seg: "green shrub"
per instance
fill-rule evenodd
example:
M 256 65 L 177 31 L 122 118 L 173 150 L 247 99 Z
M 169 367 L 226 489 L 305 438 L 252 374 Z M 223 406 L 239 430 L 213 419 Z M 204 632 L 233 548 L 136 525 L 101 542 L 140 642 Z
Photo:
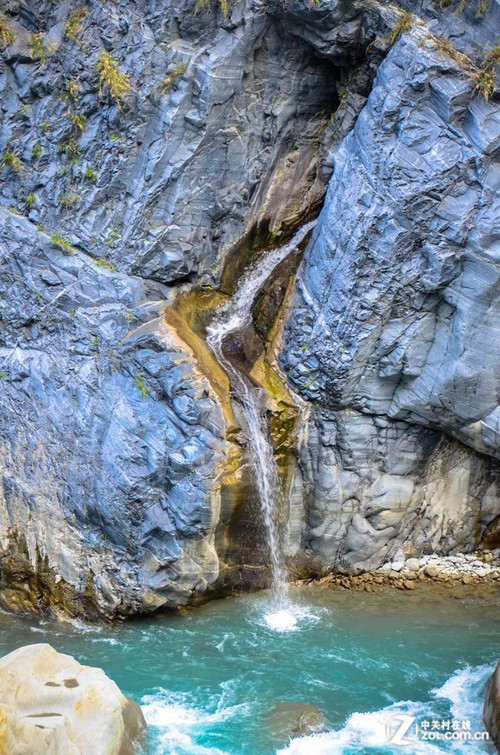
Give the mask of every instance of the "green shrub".
M 18 173 L 22 171 L 23 169 L 20 157 L 14 153 L 11 149 L 7 149 L 3 154 L 0 160 L 0 167 L 4 168 L 8 168 L 13 171 Z
M 479 7 L 476 13 L 476 18 L 482 18 L 486 14 L 489 9 L 489 4 L 490 0 L 480 0 Z M 434 0 L 437 8 L 441 10 L 452 6 L 455 0 Z M 464 11 L 468 0 L 459 0 L 455 12 L 458 14 Z
M 496 87 L 496 78 L 494 70 L 492 68 L 484 67 L 479 69 L 473 74 L 471 76 L 471 80 L 474 85 L 474 92 L 482 96 L 486 101 L 494 94 Z
M 59 144 L 59 151 L 67 157 L 68 161 L 72 164 L 76 164 L 79 158 L 81 151 L 81 149 L 76 139 L 70 138 L 70 139 L 63 141 Z
M 195 12 L 197 13 L 201 11 L 202 9 L 206 9 L 210 7 L 210 0 L 195 0 Z M 220 7 L 222 11 L 224 16 L 227 16 L 229 7 L 228 4 L 228 0 L 219 0 Z
M 60 199 L 59 203 L 62 207 L 67 208 L 76 208 L 79 204 L 81 200 L 81 196 L 76 193 L 67 193 Z
M 82 132 L 86 129 L 86 125 L 87 121 L 86 116 L 82 114 L 72 113 L 70 115 L 70 119 L 73 126 L 76 130 Z
M 442 36 L 432 37 L 432 43 L 434 47 L 444 54 L 448 55 L 450 57 L 459 65 L 466 68 L 469 68 L 473 66 L 472 60 L 466 55 L 458 51 L 451 42 L 450 40 Z
M 42 155 L 43 151 L 41 146 L 39 143 L 35 143 L 32 148 L 31 153 L 32 160 L 33 159 L 39 159 Z
M 36 202 L 38 197 L 35 193 L 30 193 L 26 198 L 25 204 L 29 212 L 33 206 Z
M 122 102 L 131 89 L 130 80 L 127 74 L 121 73 L 115 60 L 112 55 L 105 51 L 101 51 L 96 67 L 98 75 L 98 83 L 99 95 L 101 96 L 103 89 L 106 88 L 110 96 L 118 105 Z
M 141 394 L 142 398 L 146 398 L 151 391 L 151 389 L 145 383 L 143 374 L 139 373 L 135 379 L 135 385 L 139 390 Z
M 45 63 L 47 56 L 47 50 L 43 43 L 43 35 L 39 33 L 32 33 L 30 39 L 30 55 L 33 60 Z
M 95 183 L 96 182 L 98 177 L 94 170 L 88 167 L 85 171 L 84 175 L 85 179 Z
M 68 100 L 73 103 L 75 103 L 81 90 L 79 83 L 79 78 L 67 80 L 62 94 L 63 98 Z
M 3 49 L 14 43 L 14 35 L 11 28 L 10 24 L 6 17 L 2 14 L 0 14 L 0 49 L 4 50 Z
M 85 8 L 82 7 L 74 11 L 69 17 L 65 26 L 65 36 L 72 41 L 77 42 L 79 37 L 83 34 L 83 28 L 82 21 L 89 15 L 89 11 Z
M 62 235 L 58 234 L 51 234 L 50 237 L 52 244 L 61 250 L 63 253 L 68 255 L 76 253 L 75 247 L 71 244 L 69 240 L 65 239 Z
M 488 51 L 484 59 L 484 65 L 488 66 L 491 65 L 500 65 L 500 44 L 498 44 L 489 51 Z
M 169 91 L 176 78 L 183 76 L 186 72 L 190 62 L 190 57 L 188 60 L 180 63 L 176 65 L 172 71 L 164 78 L 160 85 L 161 90 L 165 93 Z

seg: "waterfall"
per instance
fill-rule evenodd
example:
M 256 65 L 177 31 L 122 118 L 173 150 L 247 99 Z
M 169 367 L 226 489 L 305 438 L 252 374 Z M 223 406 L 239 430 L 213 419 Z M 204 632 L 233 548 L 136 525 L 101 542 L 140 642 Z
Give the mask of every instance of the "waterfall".
M 287 244 L 266 254 L 254 267 L 245 273 L 236 292 L 228 303 L 219 308 L 214 321 L 207 329 L 207 343 L 228 375 L 232 389 L 242 407 L 250 446 L 249 457 L 260 502 L 270 555 L 271 577 L 278 604 L 283 606 L 286 602 L 287 584 L 287 571 L 284 563 L 283 548 L 283 528 L 279 526 L 279 513 L 283 503 L 283 493 L 266 420 L 266 397 L 264 391 L 253 383 L 224 353 L 224 339 L 231 333 L 242 331 L 252 320 L 252 308 L 255 298 L 279 263 L 295 251 L 317 222 L 311 221 L 302 227 Z

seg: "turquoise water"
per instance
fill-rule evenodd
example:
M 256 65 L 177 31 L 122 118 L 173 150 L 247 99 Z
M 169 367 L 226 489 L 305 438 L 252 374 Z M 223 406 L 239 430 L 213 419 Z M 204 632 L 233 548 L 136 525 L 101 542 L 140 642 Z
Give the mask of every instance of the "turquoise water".
M 452 752 L 480 753 L 492 751 L 491 746 L 482 742 L 435 742 L 420 740 L 426 720 L 447 720 L 456 727 L 469 720 L 472 732 L 484 729 L 480 720 L 483 684 L 500 654 L 500 617 L 498 593 L 480 597 L 470 591 L 459 599 L 451 593 L 424 588 L 410 592 L 357 593 L 340 590 L 303 588 L 290 591 L 294 625 L 281 615 L 276 618 L 270 596 L 267 592 L 212 602 L 183 616 L 162 616 L 118 626 L 86 626 L 0 616 L 0 647 L 2 654 L 28 643 L 49 641 L 58 651 L 70 653 L 83 663 L 101 666 L 120 688 L 142 705 L 151 732 L 143 751 L 151 755 L 170 753 L 187 755 L 223 753 L 227 755 L 303 754 L 314 755 L 341 753 L 347 755 Z M 408 747 L 388 743 L 401 721 L 391 717 L 403 713 L 415 719 L 404 738 L 413 742 Z M 302 734 L 298 721 L 302 712 L 317 733 Z

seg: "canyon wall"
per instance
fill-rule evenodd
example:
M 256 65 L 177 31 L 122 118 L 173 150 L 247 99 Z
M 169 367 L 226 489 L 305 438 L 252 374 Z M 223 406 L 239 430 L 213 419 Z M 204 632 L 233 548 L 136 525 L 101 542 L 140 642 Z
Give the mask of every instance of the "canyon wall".
M 498 358 L 495 338 L 498 206 L 498 103 L 475 93 L 468 65 L 435 42 L 444 32 L 472 55 L 492 46 L 499 4 L 493 1 L 485 18 L 423 6 L 405 29 L 400 8 L 373 2 L 246 2 L 232 4 L 226 16 L 218 5 L 195 10 L 193 3 L 6 2 L 0 19 L 8 28 L 0 58 L 1 153 L 0 220 L 0 399 L 1 403 L 0 570 L 2 607 L 17 611 L 47 607 L 81 616 L 121 616 L 182 604 L 232 581 L 224 575 L 246 565 L 245 544 L 233 541 L 234 521 L 252 494 L 235 405 L 229 405 L 229 387 L 203 346 L 203 312 L 231 293 L 241 272 L 260 253 L 323 208 L 293 291 L 279 356 L 279 328 L 268 331 L 267 360 L 280 362 L 301 416 L 285 440 L 297 462 L 291 465 L 289 562 L 303 573 L 371 568 L 400 546 L 408 553 L 474 548 L 499 509 L 495 475 L 498 445 Z M 130 90 L 119 103 L 98 82 L 97 65 L 103 50 L 112 53 L 119 69 L 129 77 Z
M 498 513 L 499 404 L 499 231 L 500 207 L 498 201 L 500 124 L 498 104 L 473 97 L 473 84 L 458 62 L 440 50 L 424 28 L 417 26 L 394 47 L 380 67 L 370 97 L 355 126 L 336 153 L 334 171 L 320 218 L 297 280 L 282 349 L 282 364 L 296 389 L 311 406 L 303 431 L 300 468 L 294 484 L 294 497 L 305 500 L 302 527 L 307 556 L 317 560 L 320 568 L 373 569 L 401 547 L 408 556 L 478 546 L 484 528 Z

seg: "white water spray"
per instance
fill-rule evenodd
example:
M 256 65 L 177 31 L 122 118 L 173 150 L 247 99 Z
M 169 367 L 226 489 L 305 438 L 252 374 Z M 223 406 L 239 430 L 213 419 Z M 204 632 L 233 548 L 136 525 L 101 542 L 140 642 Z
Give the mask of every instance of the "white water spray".
M 215 320 L 207 329 L 207 343 L 228 375 L 233 390 L 241 403 L 251 446 L 250 460 L 260 501 L 271 561 L 271 578 L 276 597 L 280 625 L 295 623 L 292 615 L 284 616 L 287 599 L 287 574 L 283 556 L 283 534 L 277 522 L 283 499 L 279 476 L 267 425 L 265 396 L 262 390 L 254 385 L 224 354 L 224 340 L 229 334 L 238 332 L 251 323 L 252 317 L 251 311 L 255 298 L 279 263 L 293 253 L 315 225 L 316 221 L 311 221 L 300 229 L 289 243 L 269 253 L 244 275 L 237 291 L 230 301 L 219 309 Z

